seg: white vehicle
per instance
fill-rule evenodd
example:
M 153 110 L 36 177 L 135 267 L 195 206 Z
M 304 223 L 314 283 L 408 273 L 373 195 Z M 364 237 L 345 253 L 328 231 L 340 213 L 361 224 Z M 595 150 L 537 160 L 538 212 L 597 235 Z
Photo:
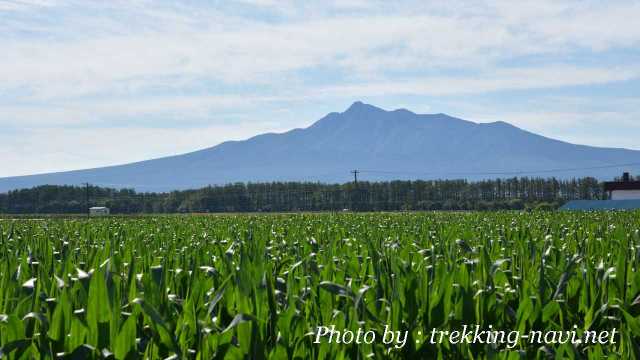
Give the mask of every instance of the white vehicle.
M 92 207 L 90 208 L 89 209 L 89 214 L 92 216 L 100 216 L 109 215 L 110 211 L 109 208 L 105 207 Z

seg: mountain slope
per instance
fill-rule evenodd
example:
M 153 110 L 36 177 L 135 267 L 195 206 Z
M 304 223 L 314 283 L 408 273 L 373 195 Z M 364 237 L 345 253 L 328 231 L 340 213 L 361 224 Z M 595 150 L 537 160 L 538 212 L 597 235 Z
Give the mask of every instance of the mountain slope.
M 0 178 L 0 192 L 44 184 L 79 184 L 85 182 L 97 185 L 115 187 L 129 187 L 144 191 L 165 191 L 241 181 L 250 182 L 292 180 L 300 181 L 344 182 L 350 180 L 350 169 L 377 170 L 361 174 L 367 180 L 457 178 L 479 179 L 511 176 L 520 171 L 541 171 L 521 175 L 566 177 L 592 176 L 607 180 L 622 171 L 616 168 L 597 168 L 602 166 L 640 162 L 640 151 L 582 146 L 551 139 L 528 132 L 503 122 L 479 124 L 441 114 L 419 115 L 403 109 L 387 111 L 357 101 L 343 113 L 330 113 L 306 129 L 296 129 L 280 134 L 264 134 L 242 141 L 229 141 L 216 146 L 187 154 L 110 167 L 28 176 Z M 547 171 L 551 169 L 572 169 L 592 168 L 572 171 Z

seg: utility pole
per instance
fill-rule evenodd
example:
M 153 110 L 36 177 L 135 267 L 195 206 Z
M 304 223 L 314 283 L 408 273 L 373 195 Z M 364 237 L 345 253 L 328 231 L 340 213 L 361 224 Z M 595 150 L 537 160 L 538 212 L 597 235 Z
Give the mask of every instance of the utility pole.
M 352 170 L 351 173 L 354 174 L 354 183 L 357 187 L 357 174 L 361 172 L 358 170 Z
M 359 201 L 360 199 L 357 178 L 358 173 L 360 173 L 360 171 L 356 169 L 355 169 L 350 172 L 354 175 L 354 193 L 353 204 L 354 211 L 358 211 L 359 209 Z
M 89 184 L 87 181 L 85 184 L 84 182 L 85 188 L 85 205 L 87 217 L 88 218 L 90 217 L 89 200 Z

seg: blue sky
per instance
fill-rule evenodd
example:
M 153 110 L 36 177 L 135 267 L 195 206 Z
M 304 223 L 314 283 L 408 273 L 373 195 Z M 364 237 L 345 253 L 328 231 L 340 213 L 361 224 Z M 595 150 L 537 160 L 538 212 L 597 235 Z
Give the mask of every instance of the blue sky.
M 387 109 L 406 108 L 419 113 L 444 113 L 478 122 L 501 120 L 550 137 L 582 144 L 640 149 L 640 3 L 636 1 L 464 1 L 402 2 L 345 0 L 313 2 L 255 0 L 233 2 L 223 1 L 112 1 L 0 0 L 0 171 L 0 177 L 117 164 L 191 151 L 232 139 L 242 139 L 267 131 L 278 132 L 309 125 L 330 111 L 342 111 L 358 99 Z

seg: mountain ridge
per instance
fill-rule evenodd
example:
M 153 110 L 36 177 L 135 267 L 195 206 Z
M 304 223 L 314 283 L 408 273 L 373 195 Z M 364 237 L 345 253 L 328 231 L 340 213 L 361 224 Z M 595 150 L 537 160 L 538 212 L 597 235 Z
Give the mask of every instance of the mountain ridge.
M 170 191 L 235 182 L 300 181 L 343 182 L 350 180 L 349 171 L 353 169 L 375 169 L 364 176 L 367 180 L 462 178 L 471 180 L 500 177 L 498 173 L 508 174 L 523 171 L 561 178 L 591 176 L 601 179 L 611 178 L 621 172 L 621 168 L 592 169 L 551 172 L 546 170 L 584 168 L 640 162 L 640 151 L 615 148 L 602 148 L 574 144 L 542 136 L 519 128 L 503 121 L 478 123 L 443 114 L 418 114 L 406 109 L 386 110 L 358 101 L 342 112 L 332 112 L 305 128 L 297 128 L 281 133 L 264 133 L 239 141 L 226 141 L 217 145 L 188 153 L 118 165 L 88 169 L 0 178 L 0 192 L 46 184 L 57 185 L 76 185 L 86 182 L 102 186 L 133 188 L 140 191 Z

